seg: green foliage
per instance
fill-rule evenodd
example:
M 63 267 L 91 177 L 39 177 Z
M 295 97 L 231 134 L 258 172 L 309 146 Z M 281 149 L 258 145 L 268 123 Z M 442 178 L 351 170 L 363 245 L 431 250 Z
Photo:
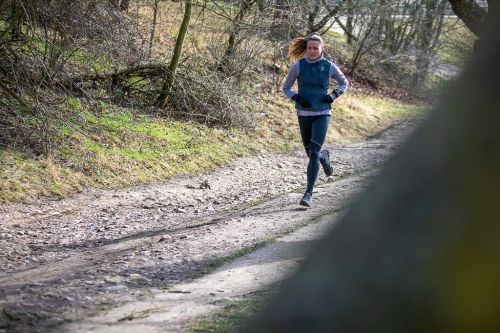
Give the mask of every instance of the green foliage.
M 68 107 L 73 111 L 82 111 L 83 109 L 83 107 L 80 100 L 79 99 L 70 97 L 67 100 Z
M 370 96 L 357 96 L 356 100 L 364 104 L 366 107 L 377 110 L 383 110 L 379 117 L 385 118 L 389 117 L 389 118 L 394 120 L 411 118 L 421 116 L 427 109 L 422 105 L 410 105 L 402 103 L 392 99 L 386 98 L 382 98 Z
M 327 31 L 323 37 L 325 38 L 323 39 L 331 39 L 338 43 L 346 44 L 347 38 L 345 34 L 339 31 L 331 30 L 331 29 Z
M 229 333 L 242 331 L 244 327 L 248 324 L 255 314 L 262 310 L 270 299 L 276 292 L 270 289 L 256 292 L 242 300 L 233 303 L 227 306 L 222 310 L 204 319 L 199 321 L 194 325 L 183 332 L 184 333 L 206 332 Z
M 94 53 L 87 50 L 79 49 L 75 50 L 70 50 L 65 53 L 65 57 L 69 58 L 69 63 L 73 65 L 77 65 L 89 70 L 95 73 L 108 73 L 118 66 L 117 65 L 110 55 L 99 55 Z
M 62 165 L 56 165 L 51 156 L 44 158 L 34 158 L 28 154 L 23 153 L 12 149 L 1 149 L 0 154 L 0 202 L 25 201 L 23 200 L 32 199 L 42 196 L 65 196 L 75 191 L 80 189 L 87 184 L 86 180 L 77 173 L 70 169 Z
M 52 61 L 56 61 L 51 65 L 54 66 L 56 62 L 63 63 L 67 63 L 68 69 L 76 66 L 95 73 L 105 73 L 111 71 L 116 67 L 116 63 L 111 56 L 104 54 L 95 54 L 94 52 L 75 46 L 75 47 L 59 45 L 59 44 L 41 37 L 36 36 L 31 38 L 27 38 L 23 43 L 22 48 L 34 55 L 45 58 L 47 55 L 50 62 L 52 55 L 58 54 L 57 58 L 53 58 Z

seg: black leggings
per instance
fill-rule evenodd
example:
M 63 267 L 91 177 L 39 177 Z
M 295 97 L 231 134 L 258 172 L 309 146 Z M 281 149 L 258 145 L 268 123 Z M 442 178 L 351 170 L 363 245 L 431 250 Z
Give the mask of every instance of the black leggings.
M 324 158 L 321 153 L 321 148 L 325 140 L 330 120 L 330 115 L 321 115 L 319 116 L 298 116 L 299 127 L 304 147 L 309 158 L 309 161 L 307 171 L 307 189 L 306 191 L 312 194 L 313 189 L 320 167 L 320 158 Z

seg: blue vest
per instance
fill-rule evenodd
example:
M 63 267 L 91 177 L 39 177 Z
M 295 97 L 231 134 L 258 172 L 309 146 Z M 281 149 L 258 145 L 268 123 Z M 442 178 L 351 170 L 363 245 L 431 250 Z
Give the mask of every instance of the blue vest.
M 298 81 L 298 94 L 308 99 L 312 106 L 309 108 L 305 108 L 296 103 L 296 108 L 307 111 L 322 111 L 331 109 L 331 104 L 321 102 L 321 98 L 328 93 L 329 84 L 330 62 L 325 59 L 312 63 L 306 62 L 308 61 L 304 58 L 299 61 L 300 67 Z

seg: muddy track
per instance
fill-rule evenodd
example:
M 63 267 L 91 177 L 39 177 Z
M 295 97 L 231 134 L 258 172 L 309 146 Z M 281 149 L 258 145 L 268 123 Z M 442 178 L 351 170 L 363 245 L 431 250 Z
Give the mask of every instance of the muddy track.
M 0 332 L 44 332 L 65 322 L 76 320 L 119 304 L 144 298 L 156 291 L 204 274 L 222 258 L 231 257 L 308 223 L 334 211 L 341 211 L 351 196 L 369 183 L 371 173 L 399 147 L 404 137 L 415 125 L 414 121 L 399 123 L 364 142 L 329 146 L 334 164 L 334 175 L 328 179 L 321 175 L 314 196 L 314 208 L 305 210 L 297 205 L 305 185 L 305 167 L 307 162 L 302 151 L 278 155 L 269 154 L 237 159 L 228 166 L 206 174 L 180 177 L 161 184 L 108 191 L 92 189 L 65 200 L 53 201 L 48 200 L 26 204 L 15 204 L 0 206 Z

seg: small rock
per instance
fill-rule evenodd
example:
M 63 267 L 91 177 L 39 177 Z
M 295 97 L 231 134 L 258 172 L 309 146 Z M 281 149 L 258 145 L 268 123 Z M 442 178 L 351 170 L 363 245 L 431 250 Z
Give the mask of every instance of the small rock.
M 137 280 L 135 281 L 141 280 L 145 280 L 145 281 L 149 280 L 145 277 L 141 275 L 136 273 L 133 273 L 129 275 L 130 279 L 133 280 Z
M 183 294 L 187 294 L 191 293 L 190 291 L 180 290 L 169 290 L 168 293 L 174 293 Z
M 116 291 L 120 290 L 127 289 L 127 286 L 120 284 L 115 285 L 109 286 L 105 288 L 108 291 Z
M 168 235 L 164 235 L 160 237 L 159 242 L 162 242 L 170 239 L 172 237 Z
M 211 187 L 208 181 L 209 180 L 205 180 L 200 184 L 199 188 L 202 189 L 211 189 Z
M 118 284 L 122 282 L 123 280 L 124 279 L 120 276 L 106 276 L 104 280 L 106 282 L 110 283 L 114 283 Z

